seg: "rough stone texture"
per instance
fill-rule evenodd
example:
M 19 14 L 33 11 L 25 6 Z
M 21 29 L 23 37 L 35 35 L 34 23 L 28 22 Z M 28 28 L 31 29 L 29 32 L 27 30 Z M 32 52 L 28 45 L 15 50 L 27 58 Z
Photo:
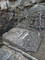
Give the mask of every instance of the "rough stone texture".
M 45 16 L 44 18 L 45 14 L 45 11 L 44 13 L 45 9 L 45 3 L 43 4 L 37 4 L 30 8 L 32 9 L 29 9 L 29 14 L 31 18 L 30 21 L 31 19 L 32 23 L 30 23 L 30 27 L 32 25 L 34 27 L 38 28 L 39 26 L 39 19 L 40 21 L 39 15 L 40 17 L 39 12 L 41 11 L 42 12 L 42 16 L 41 21 L 42 19 L 41 23 L 41 27 L 44 28 L 45 28 Z M 31 12 L 32 12 L 32 13 L 31 14 Z
M 18 27 L 21 27 L 21 26 L 24 27 L 25 26 L 26 29 L 28 27 L 30 28 L 30 27 L 39 28 L 39 25 L 40 23 L 39 23 L 40 18 L 39 18 L 40 15 L 39 12 L 42 11 L 42 18 L 41 18 L 41 28 L 45 28 L 45 3 L 36 4 L 33 6 L 31 8 L 29 7 L 24 8 L 24 10 L 22 11 L 20 10 L 20 13 L 16 15 L 20 16 L 20 17 L 18 17 L 18 21 L 20 21 L 20 23 L 18 23 Z M 15 10 L 19 12 L 19 9 Z M 22 16 L 22 17 L 21 16 Z M 21 17 L 21 18 L 20 17 Z
M 36 4 L 32 4 L 30 1 L 30 0 L 26 1 L 28 0 L 23 0 L 23 3 L 22 0 L 18 1 L 20 0 L 17 1 L 13 3 L 15 4 L 12 3 L 11 5 L 13 5 L 17 4 L 19 5 L 15 5 L 18 7 L 14 8 L 15 10 L 15 14 L 14 12 L 15 16 L 14 17 L 12 12 L 5 12 L 7 13 L 0 11 L 0 36 L 5 32 L 9 30 L 9 29 L 13 27 L 13 23 L 15 28 L 16 24 L 19 26 L 17 27 L 21 27 L 21 26 L 26 28 L 30 27 L 28 28 L 32 27 L 39 28 L 39 16 L 38 11 L 39 13 L 40 9 L 42 10 L 43 9 L 45 12 L 45 6 L 44 8 L 45 4 L 45 3 Z M 42 17 L 42 21 L 41 28 L 45 28 L 45 14 L 43 12 Z M 39 0 L 34 0 L 35 1 L 41 1 Z M 33 0 L 31 0 L 32 2 Z M 19 4 L 18 3 L 19 1 Z M 33 7 L 33 5 L 34 5 L 34 6 Z M 42 7 L 42 6 L 43 6 L 44 7 Z M 4 13 L 5 13 L 5 14 L 4 15 Z M 14 25 L 14 23 L 15 23 L 15 24 Z M 20 25 L 20 23 L 21 23 L 21 24 Z
M 0 60 L 15 60 L 14 56 L 8 51 L 5 51 L 0 48 Z
M 11 49 L 8 47 L 4 45 L 2 47 L 3 50 L 10 51 L 14 57 L 15 59 L 16 60 L 31 60 L 27 58 L 20 53 L 16 51 L 15 51 L 12 49 Z M 12 60 L 13 60 L 13 59 L 12 58 Z
M 13 13 L 11 12 L 0 11 L 0 36 L 5 32 L 9 30 L 13 27 L 14 23 L 13 18 Z
M 22 27 L 20 26 L 24 27 L 25 25 L 25 28 L 29 28 L 27 27 L 31 28 L 29 27 L 39 28 L 39 22 L 40 18 L 39 17 L 39 13 L 38 12 L 42 11 L 43 12 L 42 15 L 41 28 L 45 28 L 45 1 L 44 3 L 40 3 L 34 4 L 31 2 L 30 3 L 30 0 L 24 0 L 20 0 L 20 3 L 19 6 L 17 1 L 17 7 L 15 7 L 15 3 L 11 5 L 14 5 L 15 14 L 15 18 L 14 19 L 18 21 L 17 23 L 18 27 Z M 32 0 L 31 1 L 42 1 L 40 0 Z M 14 27 L 15 27 L 15 26 L 14 25 Z M 19 1 L 19 0 L 18 0 L 18 1 Z
M 4 0 L 1 0 L 0 2 L 0 6 L 1 10 L 3 10 L 9 8 L 10 4 L 9 6 L 9 1 L 7 0 L 8 1 Z
M 45 0 L 16 0 L 14 4 L 13 3 L 13 2 L 9 4 L 11 5 L 15 5 L 15 7 L 16 7 L 22 4 L 24 6 L 26 2 L 27 4 L 27 2 L 31 4 L 32 3 L 37 3 L 45 1 Z
M 16 0 L 19 5 L 19 2 L 22 2 L 23 4 L 28 1 L 28 2 L 32 3 L 36 3 L 45 1 L 45 0 Z
M 23 50 L 28 51 L 32 51 L 36 52 L 40 44 L 41 40 L 40 36 L 38 36 L 38 32 L 33 31 L 29 31 L 25 29 L 15 28 L 11 29 L 8 33 L 7 31 L 4 35 L 3 33 L 2 40 L 3 40 L 7 42 L 12 45 L 22 49 Z

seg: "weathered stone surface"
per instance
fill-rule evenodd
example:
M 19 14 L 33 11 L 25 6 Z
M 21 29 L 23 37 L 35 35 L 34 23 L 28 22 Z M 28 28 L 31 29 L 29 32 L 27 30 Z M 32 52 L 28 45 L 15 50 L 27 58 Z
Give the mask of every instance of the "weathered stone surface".
M 38 3 L 43 1 L 45 0 L 22 0 L 23 4 L 24 3 L 27 1 L 29 1 L 31 3 Z
M 30 19 L 32 23 L 30 23 L 30 27 L 32 24 L 32 27 L 34 27 L 38 28 L 40 23 L 39 20 L 40 20 L 40 16 L 39 12 L 41 11 L 42 12 L 41 23 L 41 28 L 45 28 L 45 19 L 44 18 L 45 14 L 44 10 L 45 12 L 45 3 L 43 4 L 44 3 L 40 4 L 37 4 L 30 8 L 29 11 Z
M 22 0 L 17 0 L 14 2 L 10 2 L 10 6 L 12 7 L 16 7 L 20 5 Z
M 5 51 L 0 48 L 0 60 L 15 60 L 14 56 L 8 51 Z
M 39 3 L 41 4 L 36 4 L 30 8 L 28 7 L 29 8 L 24 8 L 24 10 L 22 11 L 20 11 L 20 17 L 22 15 L 23 20 L 22 18 L 21 21 L 21 23 L 18 23 L 18 27 L 22 27 L 20 26 L 24 27 L 25 25 L 25 28 L 29 28 L 27 27 L 31 28 L 29 27 L 39 28 L 40 22 L 39 23 L 40 17 L 39 19 L 40 15 L 39 12 L 41 11 L 42 12 L 41 23 L 41 28 L 45 28 L 45 3 Z M 20 19 L 18 19 L 19 20 L 20 22 Z M 18 13 L 18 15 L 19 15 L 19 14 Z M 19 18 L 19 17 L 18 16 L 18 18 Z
M 1 0 L 0 2 L 0 6 L 1 10 L 3 10 L 9 8 L 10 4 L 9 6 L 9 0 L 5 1 L 7 0 Z
M 4 35 L 3 33 L 2 39 L 12 45 L 22 49 L 22 50 L 29 51 L 35 51 L 36 52 L 40 44 L 41 40 L 40 36 L 38 36 L 38 32 L 26 30 L 27 29 L 14 28 L 12 29 L 8 32 L 7 31 Z
M 13 13 L 11 12 L 0 11 L 0 36 L 5 32 L 12 28 L 14 24 L 13 17 Z
M 5 50 L 11 52 L 12 54 L 11 56 L 13 55 L 14 56 L 14 60 L 30 60 L 24 56 L 23 56 L 24 55 L 16 51 L 14 51 L 13 49 L 11 49 L 10 48 L 4 45 L 3 45 L 2 49 L 0 49 L 0 50 L 4 50 L 2 54 L 5 53 Z M 13 60 L 13 59 L 10 59 Z M 2 52 L 2 51 L 1 52 Z M 4 56 L 5 56 L 5 55 Z M 9 56 L 9 55 L 8 55 Z M 0 57 L 1 57 L 1 56 Z M 12 57 L 13 58 L 13 57 Z

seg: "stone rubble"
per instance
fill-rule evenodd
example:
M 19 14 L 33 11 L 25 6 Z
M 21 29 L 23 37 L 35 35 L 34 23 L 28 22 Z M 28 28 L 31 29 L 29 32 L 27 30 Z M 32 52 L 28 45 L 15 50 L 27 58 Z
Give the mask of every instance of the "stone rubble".
M 31 27 L 33 28 L 34 27 L 34 28 L 39 28 L 39 15 L 38 12 L 40 12 L 40 8 L 42 10 L 43 9 L 43 11 L 42 12 L 45 11 L 45 7 L 44 7 L 45 6 L 45 3 L 37 3 L 37 4 L 32 3 L 33 2 L 33 0 L 29 0 L 27 1 L 27 0 L 24 0 L 22 1 L 22 0 L 19 0 L 15 2 L 14 3 L 10 2 L 10 6 L 14 5 L 14 7 L 10 9 L 12 11 L 14 10 L 15 12 L 13 13 L 13 12 L 6 12 L 6 13 L 5 12 L 3 13 L 2 11 L 0 11 L 0 37 L 5 32 L 11 29 L 10 28 L 12 28 L 12 27 L 23 27 L 23 28 L 28 28 L 28 27 L 30 28 Z M 41 28 L 45 28 L 45 13 L 42 14 Z M 36 2 L 36 1 L 39 1 L 39 2 L 43 0 L 34 0 Z M 20 3 L 18 4 L 18 2 Z M 18 5 L 16 5 L 17 3 Z M 32 2 L 29 2 L 32 1 Z M 16 7 L 15 7 L 16 6 Z M 4 13 L 5 13 L 5 14 Z M 13 16 L 14 15 L 14 16 Z M 6 23 L 7 22 L 7 23 Z
M 45 11 L 45 3 L 36 4 L 30 8 L 30 7 L 24 8 L 23 10 L 21 10 L 17 8 L 15 9 L 16 14 L 19 15 L 17 16 L 18 18 L 17 19 L 18 21 L 20 21 L 17 26 L 16 26 L 21 27 L 21 26 L 23 27 L 26 26 L 25 28 L 29 27 L 29 28 L 32 27 L 33 28 L 34 27 L 34 28 L 39 28 L 39 21 L 40 19 L 39 16 L 40 16 L 39 12 L 42 11 L 42 18 L 41 18 L 41 28 L 45 28 L 45 12 L 44 11 Z M 28 5 L 28 4 L 27 4 Z M 20 12 L 19 11 L 20 11 Z M 19 16 L 19 17 L 18 16 Z M 20 18 L 21 17 L 21 18 Z M 24 25 L 24 26 L 23 26 Z

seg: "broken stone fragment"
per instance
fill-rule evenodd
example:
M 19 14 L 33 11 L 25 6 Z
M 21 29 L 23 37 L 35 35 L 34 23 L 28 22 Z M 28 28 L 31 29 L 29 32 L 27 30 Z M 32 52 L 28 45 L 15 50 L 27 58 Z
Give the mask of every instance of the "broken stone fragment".
M 3 0 L 1 1 L 0 2 L 0 6 L 1 10 L 8 9 L 9 6 L 10 8 L 9 1 L 7 0 L 8 1 Z
M 2 49 L 0 48 L 0 57 L 2 56 L 2 54 L 3 54 L 4 58 L 7 58 L 8 59 L 8 56 L 9 56 L 9 58 L 10 58 L 9 60 L 10 60 L 10 59 L 12 60 L 14 59 L 14 60 L 28 60 L 32 58 L 27 58 L 22 54 L 23 53 L 17 52 L 17 50 L 15 51 L 15 50 L 13 50 L 13 48 L 11 49 L 9 48 L 10 45 L 9 46 L 8 45 L 6 46 L 4 45 L 2 48 Z M 7 54 L 7 53 L 10 53 L 10 54 Z M 12 59 L 11 59 L 11 56 L 12 56 Z M 6 57 L 5 54 L 6 54 Z M 11 55 L 11 56 L 8 55 Z M 1 54 L 1 53 L 3 53 Z M 8 46 L 8 47 L 7 46 Z M 15 47 L 14 48 L 15 48 Z M 6 50 L 6 51 L 5 50 Z M 27 54 L 27 53 L 26 54 Z M 2 58 L 3 58 L 3 57 Z M 0 58 L 1 59 L 1 58 Z
M 16 7 L 20 5 L 22 0 L 16 0 L 14 6 L 15 4 L 15 8 Z
M 22 0 L 22 4 L 25 4 L 23 3 L 27 2 L 35 4 L 33 3 L 39 3 L 45 1 L 45 0 Z
M 41 28 L 45 28 L 45 21 L 44 17 L 45 13 L 44 10 L 45 12 L 45 4 L 44 6 L 45 3 L 41 3 L 43 4 L 37 4 L 30 8 L 29 11 L 30 19 L 32 22 L 33 23 L 29 25 L 31 26 L 32 24 L 33 27 L 38 28 L 40 24 L 39 20 L 40 22 L 40 15 L 41 14 L 37 13 L 41 11 L 42 12 L 41 21 Z
M 31 7 L 33 4 L 29 2 L 25 2 L 24 5 L 24 7 Z
M 15 60 L 15 59 L 11 52 L 7 51 L 4 50 L 0 48 L 0 60 Z
M 33 6 L 31 8 L 29 7 L 27 8 L 28 7 L 24 8 L 24 10 L 23 11 L 20 11 L 20 16 L 22 14 L 22 16 L 24 19 L 21 19 L 22 20 L 21 23 L 18 23 L 18 27 L 23 27 L 24 28 L 25 27 L 25 28 L 28 28 L 29 27 L 29 28 L 32 27 L 32 28 L 38 28 L 39 29 L 40 22 L 39 22 L 40 21 L 40 15 L 39 12 L 41 11 L 42 12 L 42 16 L 41 16 L 41 28 L 45 28 L 45 3 L 36 4 Z M 19 10 L 17 8 L 16 13 L 18 11 L 19 12 Z M 19 15 L 19 14 L 18 15 Z M 19 18 L 19 17 L 18 17 Z M 20 19 L 19 20 L 20 20 Z

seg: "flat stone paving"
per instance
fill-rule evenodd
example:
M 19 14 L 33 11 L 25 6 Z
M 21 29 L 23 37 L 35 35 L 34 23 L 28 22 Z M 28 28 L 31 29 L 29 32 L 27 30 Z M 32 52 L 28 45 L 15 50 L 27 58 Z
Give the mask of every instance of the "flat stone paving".
M 2 39 L 12 45 L 22 49 L 23 50 L 27 51 L 31 51 L 36 52 L 37 51 L 40 44 L 41 40 L 40 36 L 38 36 L 38 32 L 32 31 L 25 29 L 18 28 L 15 28 L 11 29 L 8 33 L 7 31 L 4 35 L 3 33 Z

